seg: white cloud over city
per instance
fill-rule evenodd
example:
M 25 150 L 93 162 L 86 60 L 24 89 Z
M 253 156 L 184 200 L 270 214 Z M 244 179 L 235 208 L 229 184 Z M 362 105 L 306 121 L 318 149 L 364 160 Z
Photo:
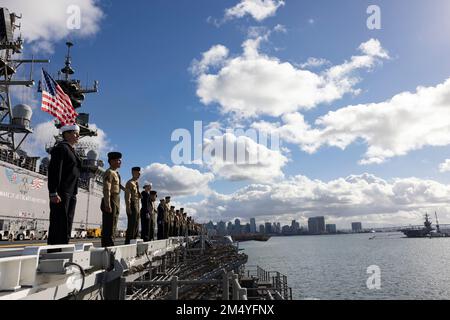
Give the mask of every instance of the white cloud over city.
M 227 195 L 213 192 L 202 201 L 186 204 L 195 210 L 195 215 L 207 222 L 210 218 L 215 221 L 228 221 L 238 218 L 248 222 L 251 217 L 256 217 L 258 221 L 279 221 L 283 223 L 289 223 L 293 218 L 305 222 L 308 217 L 325 215 L 328 221 L 343 225 L 352 220 L 364 218 L 367 223 L 374 225 L 397 225 L 414 223 L 421 224 L 424 212 L 438 211 L 442 219 L 450 219 L 450 186 L 435 181 L 411 178 L 385 180 L 370 174 L 355 175 L 326 182 L 318 180 L 313 180 L 301 175 L 293 177 L 277 183 L 252 184 Z

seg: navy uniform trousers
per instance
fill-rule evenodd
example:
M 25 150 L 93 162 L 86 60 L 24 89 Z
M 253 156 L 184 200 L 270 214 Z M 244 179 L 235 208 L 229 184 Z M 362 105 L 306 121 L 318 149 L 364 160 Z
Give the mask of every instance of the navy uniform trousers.
M 48 245 L 65 244 L 69 244 L 70 238 L 77 200 L 76 195 L 64 194 L 60 194 L 61 202 L 58 204 L 50 203 L 50 222 L 48 236 Z

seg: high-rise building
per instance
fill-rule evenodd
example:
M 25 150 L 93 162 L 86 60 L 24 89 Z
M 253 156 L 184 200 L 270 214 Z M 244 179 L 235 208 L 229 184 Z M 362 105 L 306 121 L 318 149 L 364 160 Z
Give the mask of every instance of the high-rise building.
M 325 232 L 325 218 L 322 216 L 318 217 L 313 217 L 308 219 L 308 230 L 309 234 L 321 234 Z
M 215 229 L 214 223 L 211 221 L 209 221 L 205 226 L 205 227 L 207 230 L 211 230 Z
M 327 233 L 332 234 L 336 234 L 337 232 L 336 224 L 328 224 L 327 223 L 326 228 Z
M 235 219 L 234 230 L 234 234 L 240 234 L 242 232 L 241 228 L 241 224 L 240 219 Z
M 352 231 L 356 233 L 357 232 L 362 232 L 362 223 L 360 222 L 354 222 L 350 225 L 352 226 Z
M 287 235 L 292 234 L 291 230 L 292 230 L 291 226 L 286 225 L 282 227 L 282 233 L 283 235 Z
M 233 233 L 233 226 L 232 222 L 228 222 L 227 227 L 227 233 L 228 235 L 232 235 Z
M 255 233 L 257 232 L 256 227 L 256 222 L 255 218 L 251 218 L 250 221 L 250 233 Z
M 260 225 L 259 228 L 259 233 L 264 234 L 265 232 L 265 226 L 264 225 Z
M 221 221 L 217 224 L 217 228 L 218 234 L 223 236 L 224 235 L 227 233 L 226 227 L 226 223 L 222 221 Z
M 295 234 L 297 234 L 300 229 L 300 225 L 296 220 L 292 220 L 290 228 L 290 231 Z
M 265 234 L 271 234 L 272 232 L 272 224 L 270 222 L 266 222 L 265 225 Z

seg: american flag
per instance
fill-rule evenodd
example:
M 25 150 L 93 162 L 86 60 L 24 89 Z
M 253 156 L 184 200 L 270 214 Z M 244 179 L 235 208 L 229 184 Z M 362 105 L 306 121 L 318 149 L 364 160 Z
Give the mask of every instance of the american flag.
M 31 188 L 36 190 L 37 189 L 43 188 L 42 187 L 44 183 L 44 181 L 40 179 L 34 179 L 31 184 Z
M 42 104 L 41 109 L 57 118 L 61 123 L 63 125 L 70 125 L 75 123 L 78 115 L 72 105 L 71 101 L 69 97 L 55 81 L 51 77 L 43 68 L 42 71 Z

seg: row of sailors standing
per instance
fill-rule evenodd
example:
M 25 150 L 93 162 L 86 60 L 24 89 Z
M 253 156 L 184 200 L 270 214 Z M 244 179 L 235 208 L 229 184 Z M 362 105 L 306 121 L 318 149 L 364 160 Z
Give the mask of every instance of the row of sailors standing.
M 172 236 L 182 236 L 199 234 L 201 227 L 181 209 L 177 211 L 170 203 L 170 197 L 163 198 L 157 208 L 156 204 L 157 192 L 152 190 L 150 185 L 144 186 L 144 191 L 140 192 L 138 181 L 140 176 L 140 168 L 132 168 L 132 179 L 128 181 L 124 189 L 118 170 L 121 166 L 122 154 L 117 152 L 108 153 L 109 169 L 104 173 L 103 198 L 101 203 L 102 219 L 102 247 L 114 246 L 114 242 L 120 210 L 120 192 L 125 190 L 125 201 L 128 224 L 125 243 L 129 244 L 132 239 L 137 239 L 139 231 L 139 225 L 141 225 L 141 236 L 146 242 L 156 239 L 165 239 Z M 82 170 L 82 162 L 75 149 L 80 137 L 80 127 L 75 124 L 69 124 L 61 127 L 62 141 L 52 148 L 51 157 L 48 168 L 48 185 L 50 205 L 50 222 L 48 236 L 48 245 L 69 244 L 77 201 L 79 182 Z
M 114 239 L 117 229 L 117 225 L 120 208 L 120 192 L 122 189 L 125 193 L 125 204 L 128 221 L 126 235 L 125 244 L 129 244 L 132 239 L 137 239 L 139 234 L 139 225 L 141 228 L 141 237 L 145 242 L 173 237 L 199 234 L 200 230 L 200 225 L 194 223 L 193 217 L 188 217 L 183 207 L 176 211 L 176 207 L 170 205 L 171 196 L 168 196 L 161 200 L 158 206 L 156 205 L 157 191 L 152 190 L 150 184 L 145 184 L 141 193 L 138 181 L 140 177 L 141 168 L 137 167 L 132 168 L 132 178 L 126 184 L 125 188 L 122 187 L 120 175 L 118 171 L 121 165 L 122 154 L 118 152 L 112 152 L 108 154 L 108 160 L 110 167 L 106 172 L 104 176 L 102 208 L 102 246 L 107 247 L 114 246 Z

